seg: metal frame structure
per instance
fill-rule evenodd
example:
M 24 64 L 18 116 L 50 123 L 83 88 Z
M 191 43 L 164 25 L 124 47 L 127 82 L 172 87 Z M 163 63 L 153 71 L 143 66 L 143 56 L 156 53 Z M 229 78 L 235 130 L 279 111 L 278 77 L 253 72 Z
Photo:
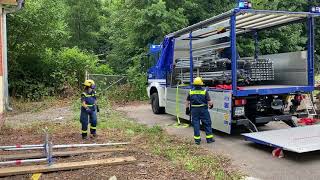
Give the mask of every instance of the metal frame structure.
M 223 37 L 230 37 L 230 45 L 232 52 L 232 92 L 234 96 L 247 96 L 251 94 L 258 94 L 262 95 L 271 94 L 278 94 L 300 92 L 310 92 L 314 90 L 314 17 L 320 16 L 318 13 L 304 12 L 272 11 L 268 10 L 263 10 L 243 9 L 235 8 L 235 9 L 185 28 L 168 35 L 168 37 L 173 37 L 179 40 L 189 40 L 190 64 L 190 84 L 192 84 L 193 78 L 193 51 L 194 53 L 193 45 L 198 42 L 209 41 L 213 39 L 217 39 Z M 257 45 L 257 33 L 260 31 L 272 28 L 286 25 L 292 23 L 302 22 L 307 19 L 308 31 L 308 49 L 307 66 L 308 86 L 297 86 L 278 88 L 267 88 L 244 90 L 237 90 L 237 36 L 246 33 L 255 33 L 255 45 Z M 220 34 L 214 34 L 218 26 L 228 29 L 226 33 Z M 256 48 L 255 52 L 258 52 Z

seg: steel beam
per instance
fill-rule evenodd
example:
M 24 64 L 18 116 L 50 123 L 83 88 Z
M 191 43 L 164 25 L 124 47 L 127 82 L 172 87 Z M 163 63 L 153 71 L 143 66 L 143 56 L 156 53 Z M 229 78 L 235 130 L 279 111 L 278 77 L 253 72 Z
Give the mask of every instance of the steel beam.
M 231 63 L 232 63 L 231 67 L 232 71 L 232 90 L 234 94 L 236 94 L 237 88 L 237 57 L 236 40 L 236 12 L 234 12 L 230 19 L 231 29 L 230 33 L 231 41 L 231 46 L 232 56 Z
M 190 62 L 190 84 L 192 87 L 193 81 L 193 67 L 194 69 L 193 62 L 193 56 L 192 52 L 193 54 L 192 45 L 193 45 L 192 42 L 193 44 L 192 39 L 192 32 L 190 32 L 189 35 L 190 40 L 188 41 L 190 41 L 189 44 Z
M 190 32 L 193 31 L 206 27 L 212 24 L 220 21 L 225 20 L 230 17 L 231 13 L 232 15 L 233 10 L 232 10 L 225 13 L 219 15 L 200 22 L 195 24 L 182 29 L 172 33 L 166 36 L 169 37 L 177 37 Z

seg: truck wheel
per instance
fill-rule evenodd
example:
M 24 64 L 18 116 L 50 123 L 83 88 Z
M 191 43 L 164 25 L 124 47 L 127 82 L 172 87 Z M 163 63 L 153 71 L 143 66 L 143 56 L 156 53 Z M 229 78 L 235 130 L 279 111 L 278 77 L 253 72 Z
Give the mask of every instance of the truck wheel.
M 151 96 L 151 103 L 152 109 L 154 114 L 163 114 L 165 112 L 165 108 L 164 107 L 160 107 L 159 104 L 159 98 L 158 93 L 153 93 Z

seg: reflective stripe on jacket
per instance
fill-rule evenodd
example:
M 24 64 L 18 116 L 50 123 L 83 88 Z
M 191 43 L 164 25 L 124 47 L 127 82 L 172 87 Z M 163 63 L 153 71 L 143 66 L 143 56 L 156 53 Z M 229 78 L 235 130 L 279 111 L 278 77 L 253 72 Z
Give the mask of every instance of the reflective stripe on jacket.
M 192 89 L 191 91 L 190 89 L 189 96 L 190 94 L 190 99 L 191 107 L 203 107 L 208 105 L 208 101 L 206 97 L 207 91 L 204 89 Z

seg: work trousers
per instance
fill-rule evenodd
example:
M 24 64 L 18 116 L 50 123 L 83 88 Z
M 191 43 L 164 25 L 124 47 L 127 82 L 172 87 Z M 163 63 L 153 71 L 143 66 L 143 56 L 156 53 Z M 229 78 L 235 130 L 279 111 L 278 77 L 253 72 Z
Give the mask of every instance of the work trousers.
M 191 108 L 192 122 L 194 129 L 194 138 L 196 143 L 198 143 L 201 141 L 200 130 L 200 121 L 202 122 L 206 135 L 206 139 L 208 143 L 213 141 L 212 124 L 207 105 L 203 107 L 193 107 Z
M 97 120 L 97 115 L 96 110 L 95 110 L 90 113 L 87 112 L 83 109 L 81 109 L 80 120 L 82 127 L 82 136 L 86 137 L 88 132 L 88 126 L 90 122 L 90 133 L 92 134 L 96 134 Z

